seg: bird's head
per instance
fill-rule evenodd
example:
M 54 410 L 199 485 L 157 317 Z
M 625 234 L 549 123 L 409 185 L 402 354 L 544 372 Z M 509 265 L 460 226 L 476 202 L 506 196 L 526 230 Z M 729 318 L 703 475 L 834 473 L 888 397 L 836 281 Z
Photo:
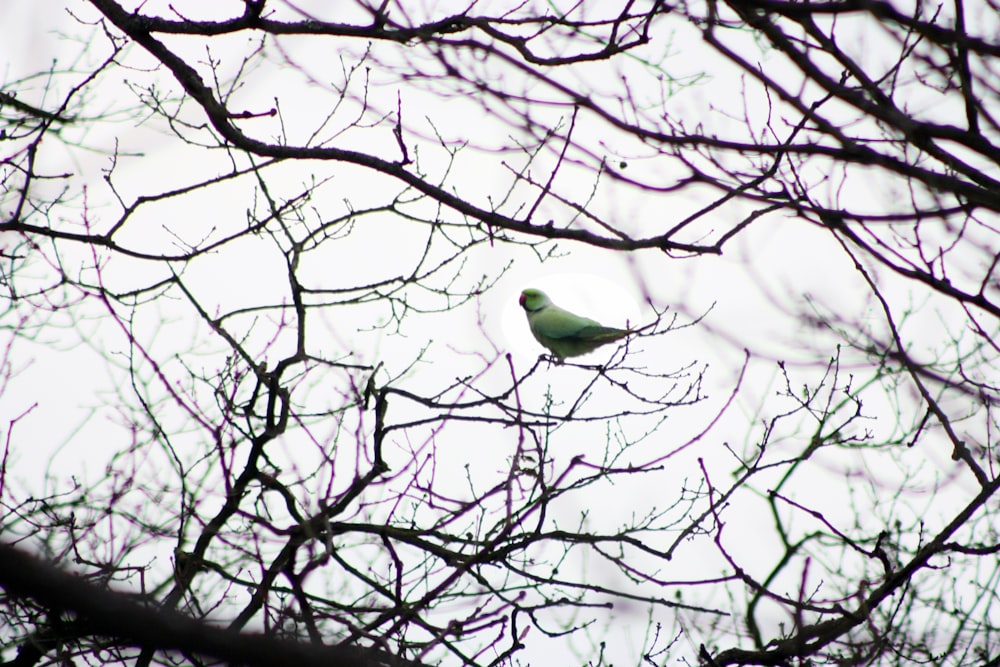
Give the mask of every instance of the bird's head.
M 551 303 L 549 299 L 545 293 L 539 290 L 533 288 L 529 288 L 522 291 L 519 299 L 519 303 L 523 309 L 529 312 L 533 312 L 539 310 L 547 305 Z

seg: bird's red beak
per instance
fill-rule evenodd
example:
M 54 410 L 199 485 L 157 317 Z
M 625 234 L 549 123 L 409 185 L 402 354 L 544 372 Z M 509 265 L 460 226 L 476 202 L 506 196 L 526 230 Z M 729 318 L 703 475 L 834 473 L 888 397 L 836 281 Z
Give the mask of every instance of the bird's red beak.
M 519 298 L 519 303 L 521 307 L 525 307 L 524 306 L 526 299 L 526 295 L 522 293 Z

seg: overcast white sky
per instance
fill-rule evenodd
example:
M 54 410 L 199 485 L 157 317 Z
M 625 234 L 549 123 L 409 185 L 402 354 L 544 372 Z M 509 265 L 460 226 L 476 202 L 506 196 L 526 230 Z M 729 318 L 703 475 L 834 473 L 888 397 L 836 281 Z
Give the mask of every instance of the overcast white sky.
M 639 450 L 650 459 L 701 431 L 729 397 L 747 348 L 753 358 L 737 401 L 712 436 L 668 462 L 668 474 L 616 490 L 614 497 L 587 507 L 563 507 L 568 521 L 578 509 L 589 509 L 597 523 L 644 511 L 650 497 L 669 493 L 669 484 L 699 478 L 696 458 L 704 458 L 711 472 L 728 481 L 736 463 L 724 445 L 743 453 L 760 435 L 760 421 L 781 411 L 773 397 L 782 387 L 775 360 L 788 360 L 803 379 L 835 351 L 835 338 L 802 325 L 795 316 L 806 308 L 806 295 L 846 318 L 871 317 L 866 287 L 828 234 L 778 214 L 749 229 L 720 256 L 671 261 L 656 251 L 624 256 L 559 242 L 560 256 L 540 264 L 528 249 L 484 245 L 470 253 L 462 274 L 468 282 L 514 264 L 482 299 L 449 312 L 415 319 L 401 337 L 364 329 L 372 310 L 337 311 L 310 323 L 314 349 L 333 356 L 350 349 L 354 363 L 386 363 L 384 373 L 397 374 L 430 339 L 436 344 L 404 381 L 429 387 L 478 370 L 479 357 L 493 346 L 513 352 L 516 368 L 527 369 L 542 351 L 529 333 L 516 296 L 528 285 L 546 290 L 559 305 L 614 326 L 646 323 L 654 314 L 644 298 L 651 297 L 656 307 L 680 312 L 680 324 L 712 308 L 701 326 L 635 342 L 632 363 L 664 372 L 689 365 L 706 369 L 706 402 L 671 413 L 662 430 Z M 108 401 L 125 378 L 121 368 L 107 373 L 101 351 L 120 364 L 128 347 L 123 334 L 108 322 L 79 322 L 96 351 L 76 346 L 76 330 L 47 332 L 34 343 L 18 340 L 15 355 L 18 373 L 0 400 L 0 424 L 38 403 L 10 437 L 17 482 L 41 492 L 41 474 L 54 452 L 60 452 L 52 470 L 64 478 L 102 474 L 110 456 L 123 442 L 122 427 Z M 224 168 L 226 157 L 179 145 L 157 122 L 138 127 L 96 126 L 84 139 L 107 150 L 117 137 L 121 152 L 142 151 L 142 157 L 122 158 L 112 178 L 126 200 L 184 185 Z M 412 262 L 423 233 L 383 216 L 357 225 L 349 240 L 310 255 L 300 273 L 310 287 L 330 289 L 386 274 Z M 279 255 L 267 239 L 257 239 L 214 254 L 191 268 L 187 279 L 205 305 L 225 312 L 241 305 L 288 297 Z M 8 26 L 0 46 L 3 81 L 17 80 L 80 53 L 80 46 L 64 36 L 87 34 L 57 3 L 7 0 L 0 5 L 0 25 Z M 197 240 L 211 228 L 238 229 L 252 203 L 254 182 L 245 180 L 158 205 L 139 217 L 122 239 L 152 249 L 180 238 Z M 696 31 L 676 22 L 667 64 L 686 75 L 704 69 L 709 79 L 671 97 L 672 113 L 702 113 L 707 126 L 733 127 L 723 111 L 738 112 L 749 99 L 752 114 L 762 109 L 758 90 L 740 91 L 740 82 L 730 66 L 711 56 Z M 357 208 L 380 203 L 399 186 L 362 170 L 309 163 L 276 167 L 272 182 L 288 195 L 312 177 L 334 177 L 319 190 L 312 205 L 327 219 L 343 214 L 345 197 Z M 507 127 L 488 123 L 475 100 L 436 100 L 425 92 L 403 89 L 404 112 L 409 119 L 427 118 L 447 136 L 468 137 L 482 147 L 506 142 Z M 186 303 L 174 301 L 144 310 L 137 327 L 141 337 L 164 360 L 199 340 L 198 362 L 210 367 L 217 360 Z M 710 202 L 694 194 L 637 197 L 635 191 L 607 186 L 594 203 L 635 229 L 659 229 Z M 325 98 L 325 91 L 311 90 L 291 68 L 264 67 L 242 100 L 248 107 L 282 94 L 283 112 L 296 121 L 291 133 L 305 136 L 321 117 L 313 100 Z M 468 441 L 459 428 L 436 444 L 444 481 L 462 490 L 466 465 L 485 480 L 503 473 L 512 440 L 501 432 L 495 442 Z M 818 455 L 805 492 L 814 507 L 844 520 L 853 512 L 844 499 L 852 492 L 841 468 L 862 462 Z M 515 156 L 469 151 L 460 157 L 461 176 L 450 182 L 466 196 L 498 196 L 510 173 L 499 163 Z M 104 225 L 118 213 L 102 181 L 107 156 L 74 149 L 62 164 L 89 185 L 88 213 Z M 586 379 L 577 369 L 552 367 L 525 388 L 521 399 L 540 403 L 546 393 L 573 395 Z M 768 548 L 759 528 L 761 504 L 749 501 L 732 512 L 727 534 L 732 543 Z M 631 169 L 648 174 L 671 167 L 641 157 L 637 148 L 596 123 L 585 142 L 596 149 L 636 151 Z M 166 76 L 137 69 L 104 77 L 94 107 L 131 105 L 122 75 L 141 80 Z M 116 257 L 106 269 L 109 279 L 139 285 L 160 269 Z M 578 433 L 559 442 L 566 460 L 579 453 L 598 458 L 606 438 L 602 427 L 594 440 Z M 673 577 L 689 576 L 712 557 L 710 542 L 683 550 Z M 949 325 L 933 307 L 924 309 L 917 342 L 936 342 Z M 745 210 L 733 205 L 697 225 L 700 233 L 715 235 Z M 644 632 L 645 611 L 636 609 L 615 618 L 608 632 Z M 955 468 L 945 450 L 928 452 L 924 476 L 949 476 Z M 323 47 L 283 42 L 299 63 L 329 62 Z M 874 179 L 840 195 L 858 199 L 887 197 Z M 553 655 L 554 646 L 532 635 L 525 661 Z M 373 103 L 393 107 L 397 87 L 372 90 Z M 906 287 L 883 275 L 885 291 L 905 304 Z M 635 660 L 636 641 L 613 643 L 627 665 Z M 65 3 L 84 20 L 96 16 L 83 2 Z M 443 157 L 429 150 L 420 156 L 432 171 Z M 343 140 L 362 145 L 372 134 L 355 131 Z M 596 364 L 611 356 L 607 348 L 584 360 Z M 267 137 L 271 121 L 262 119 L 253 131 Z M 56 213 L 69 221 L 81 212 L 68 207 Z M 391 459 L 407 446 L 396 441 L 387 455 Z M 186 13 L 209 5 L 180 2 Z M 149 64 L 134 48 L 129 62 Z M 880 398 L 873 394 L 866 406 L 877 412 Z M 579 193 L 593 185 L 580 173 Z M 224 14 L 241 3 L 217 3 Z M 878 37 L 865 33 L 877 55 Z M 893 477 L 893 470 L 877 469 L 872 474 Z M 46 98 L 23 98 L 44 108 Z M 393 150 L 392 136 L 383 132 L 387 150 Z M 230 41 L 242 50 L 246 36 Z M 594 576 L 621 579 L 597 569 Z M 895 425 L 874 423 L 875 432 Z M 255 335 L 270 336 L 266 325 Z

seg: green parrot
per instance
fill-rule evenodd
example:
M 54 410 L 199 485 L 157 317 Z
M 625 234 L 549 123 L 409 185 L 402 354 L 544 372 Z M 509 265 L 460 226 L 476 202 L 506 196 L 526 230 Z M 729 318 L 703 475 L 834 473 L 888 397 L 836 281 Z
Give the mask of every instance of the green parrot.
M 594 320 L 576 315 L 554 305 L 545 293 L 537 289 L 529 288 L 522 291 L 519 302 L 526 312 L 530 329 L 536 340 L 553 353 L 558 360 L 591 352 L 601 346 L 618 340 L 633 333 L 632 329 L 621 329 L 606 327 Z

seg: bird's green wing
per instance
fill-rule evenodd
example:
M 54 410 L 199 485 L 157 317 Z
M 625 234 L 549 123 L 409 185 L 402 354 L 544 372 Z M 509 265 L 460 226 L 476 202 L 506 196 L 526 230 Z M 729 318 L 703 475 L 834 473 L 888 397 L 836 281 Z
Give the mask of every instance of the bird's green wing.
M 579 330 L 575 335 L 576 338 L 593 341 L 605 341 L 609 342 L 620 338 L 629 333 L 628 330 L 607 327 L 598 325 L 585 327 Z
M 532 328 L 542 335 L 553 339 L 570 338 L 584 337 L 588 331 L 591 335 L 597 334 L 598 330 L 608 329 L 590 318 L 581 317 L 555 307 L 550 307 L 533 314 Z

